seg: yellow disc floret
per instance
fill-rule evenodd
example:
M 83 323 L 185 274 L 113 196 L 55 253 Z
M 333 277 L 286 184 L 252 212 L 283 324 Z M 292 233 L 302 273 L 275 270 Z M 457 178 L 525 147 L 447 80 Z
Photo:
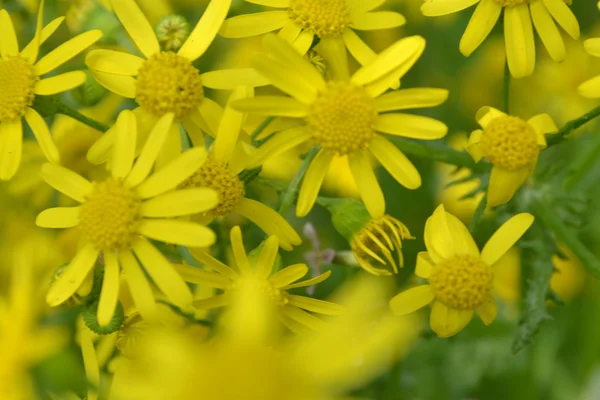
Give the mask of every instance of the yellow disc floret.
M 269 280 L 259 278 L 253 275 L 246 275 L 231 283 L 231 285 L 227 288 L 227 292 L 231 293 L 251 287 L 259 293 L 264 294 L 266 299 L 274 306 L 279 307 L 285 307 L 289 302 L 288 292 L 275 287 Z
M 517 117 L 511 116 L 502 116 L 496 118 L 489 123 L 483 132 L 480 142 L 481 148 L 486 158 L 494 165 L 513 171 L 524 167 L 532 163 L 535 159 L 539 152 L 536 133 L 532 127 L 525 121 Z
M 366 147 L 368 143 L 375 133 L 374 129 L 378 115 L 373 98 L 368 95 L 364 88 L 349 83 L 339 82 L 328 83 L 327 89 L 322 92 L 311 106 L 309 115 L 305 118 L 312 132 L 315 142 L 323 148 L 335 152 L 340 155 L 345 155 Z
M 435 266 L 429 279 L 429 282 L 437 300 L 454 309 L 463 310 L 472 310 L 481 305 L 489 294 L 493 286 L 493 272 L 490 266 L 489 266 L 477 258 L 469 255 L 457 255 L 440 263 Z
M 199 70 L 192 66 L 191 62 L 187 59 L 172 52 L 162 52 L 154 55 L 144 63 L 138 72 L 136 91 L 136 101 L 144 108 L 156 115 L 161 116 L 172 111 L 177 119 L 184 118 L 201 104 L 204 97 L 202 82 Z
M 27 107 L 31 106 L 35 98 L 34 87 L 38 77 L 32 65 L 22 58 L 18 56 L 2 60 L 0 58 L 0 122 L 4 122 L 16 120 L 25 114 Z
M 81 206 L 80 215 L 80 225 L 87 238 L 97 249 L 105 251 L 118 251 L 130 247 L 137 235 L 137 230 L 141 217 L 140 213 L 141 199 L 134 190 L 128 187 L 121 181 L 110 178 L 103 182 L 95 182 L 93 191 Z
M 181 188 L 194 187 L 206 187 L 215 190 L 218 194 L 219 200 L 219 204 L 208 213 L 214 217 L 219 217 L 226 216 L 232 213 L 239 202 L 245 196 L 245 188 L 244 184 L 236 175 L 231 172 L 226 164 L 209 157 L 201 168 L 197 171 L 189 178 L 181 184 Z
M 529 0 L 495 0 L 496 3 L 503 7 L 513 7 L 518 5 L 525 4 L 529 3 Z
M 341 35 L 351 22 L 349 10 L 345 0 L 291 0 L 289 11 L 289 18 L 301 26 L 314 33 L 321 38 L 329 36 L 337 36 Z

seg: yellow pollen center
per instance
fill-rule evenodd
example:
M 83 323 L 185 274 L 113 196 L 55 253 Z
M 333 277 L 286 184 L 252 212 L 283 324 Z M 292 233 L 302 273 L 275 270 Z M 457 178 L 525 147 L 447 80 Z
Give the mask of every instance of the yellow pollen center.
M 34 87 L 38 77 L 32 65 L 19 56 L 0 61 L 0 122 L 4 122 L 16 120 L 25 114 L 27 107 L 31 106 L 35 98 Z
M 220 217 L 230 215 L 243 197 L 245 196 L 245 188 L 244 184 L 238 177 L 231 172 L 226 164 L 209 157 L 201 168 L 197 171 L 189 178 L 181 184 L 181 188 L 194 187 L 206 187 L 215 190 L 218 194 L 219 200 L 219 204 L 208 213 L 215 217 Z
M 192 111 L 200 105 L 204 97 L 202 82 L 199 70 L 192 66 L 191 62 L 187 59 L 172 52 L 162 52 L 154 55 L 144 63 L 138 72 L 136 87 L 136 100 L 141 106 L 157 116 L 161 116 L 172 111 L 177 119 L 185 118 Z
M 266 296 L 266 297 L 274 306 L 283 307 L 289 303 L 288 293 L 285 291 L 277 288 L 268 280 L 264 279 L 260 279 L 255 276 L 247 276 L 239 278 L 241 279 L 234 282 L 226 289 L 229 293 L 237 291 L 242 287 L 251 285 L 262 291 Z
M 314 33 L 321 38 L 329 36 L 340 36 L 346 28 L 351 23 L 349 10 L 345 0 L 291 0 L 289 11 L 289 18 L 304 28 Z
M 137 234 L 138 225 L 141 220 L 140 209 L 142 200 L 135 191 L 126 186 L 123 182 L 110 178 L 105 181 L 94 183 L 94 189 L 81 206 L 80 215 L 80 225 L 87 238 L 94 244 L 97 249 L 105 251 L 119 251 L 130 247 Z
M 510 116 L 504 116 L 493 119 L 488 125 L 483 132 L 480 142 L 480 146 L 486 158 L 494 165 L 513 171 L 524 167 L 534 161 L 539 152 L 536 133 L 532 127 L 526 122 L 518 117 Z
M 309 114 L 306 118 L 307 123 L 313 133 L 313 140 L 323 148 L 335 152 L 339 155 L 345 155 L 366 147 L 369 141 L 375 133 L 374 127 L 378 116 L 373 98 L 368 95 L 364 88 L 347 83 L 339 82 L 330 82 L 326 90 L 322 92 L 311 106 Z
M 484 263 L 479 259 L 469 255 L 457 255 L 436 265 L 433 269 L 429 282 L 437 300 L 454 309 L 463 310 L 471 310 L 475 309 L 482 304 L 492 289 L 494 276 L 491 267 Z
M 503 7 L 512 7 L 520 5 L 529 3 L 529 0 L 495 0 L 496 3 Z

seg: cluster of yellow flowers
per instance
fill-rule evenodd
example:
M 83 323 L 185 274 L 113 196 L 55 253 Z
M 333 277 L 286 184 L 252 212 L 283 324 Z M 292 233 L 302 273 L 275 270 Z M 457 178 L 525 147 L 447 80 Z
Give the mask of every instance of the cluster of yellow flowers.
M 0 399 L 27 399 L 36 397 L 23 371 L 64 344 L 64 335 L 52 327 L 38 328 L 36 322 L 47 310 L 32 299 L 42 292 L 49 307 L 79 307 L 77 334 L 89 383 L 88 400 L 102 396 L 106 371 L 113 377 L 110 399 L 308 399 L 335 398 L 376 375 L 381 368 L 392 363 L 419 332 L 406 315 L 431 304 L 430 327 L 441 338 L 457 335 L 477 313 L 488 326 L 499 311 L 493 296 L 496 264 L 531 227 L 535 217 L 527 212 L 512 213 L 480 250 L 465 224 L 440 205 L 424 223 L 425 251 L 417 254 L 415 286 L 392 294 L 385 278 L 403 268 L 402 241 L 414 238 L 403 223 L 386 213 L 386 200 L 373 167 L 380 164 L 403 188 L 416 189 L 422 185 L 421 173 L 395 143 L 398 137 L 417 143 L 445 138 L 449 128 L 441 121 L 405 111 L 438 106 L 448 98 L 448 90 L 437 88 L 406 88 L 400 83 L 426 49 L 423 36 L 405 36 L 377 54 L 356 32 L 401 27 L 407 20 L 397 12 L 377 10 L 386 0 L 245 0 L 265 10 L 227 18 L 233 0 L 211 0 L 198 23 L 191 29 L 181 16 L 167 17 L 156 31 L 134 0 L 112 0 L 101 5 L 114 13 L 137 48 L 102 48 L 100 29 L 81 33 L 40 58 L 40 46 L 61 26 L 62 16 L 44 26 L 44 0 L 40 1 L 36 32 L 30 43 L 20 49 L 10 14 L 2 8 L 0 17 L 0 179 L 41 196 L 39 177 L 62 195 L 45 194 L 39 203 L 56 205 L 39 212 L 34 222 L 39 228 L 77 228 L 75 255 L 52 274 L 51 283 L 35 281 L 30 241 L 16 250 L 7 299 L 0 299 L 0 354 L 14 355 L 0 367 Z M 507 67 L 514 79 L 533 74 L 535 63 L 534 26 L 553 61 L 564 61 L 567 52 L 557 24 L 577 40 L 580 26 L 565 0 L 425 0 L 421 9 L 425 16 L 449 15 L 477 4 L 458 48 L 466 57 L 481 45 L 503 14 Z M 475 165 L 490 167 L 482 209 L 507 204 L 532 175 L 549 135 L 560 131 L 547 113 L 526 120 L 486 105 L 474 116 L 481 128 L 471 133 L 466 148 Z M 335 228 L 349 241 L 355 263 L 373 276 L 349 284 L 330 302 L 293 291 L 327 281 L 332 272 L 310 274 L 305 263 L 282 267 L 279 250 L 291 251 L 303 241 L 287 218 L 292 205 L 298 218 L 306 217 L 317 203 L 330 211 Z M 307 149 L 295 179 L 284 189 L 278 212 L 248 190 L 264 164 L 295 148 Z M 218 35 L 229 39 L 262 35 L 262 52 L 254 56 L 252 67 L 202 72 L 196 67 Z M 75 112 L 49 97 L 91 82 L 111 92 L 94 111 Z M 361 200 L 320 197 L 323 182 L 333 162 L 344 159 Z M 43 110 L 51 106 L 85 124 L 65 128 L 87 137 L 78 149 L 49 130 Z M 264 232 L 266 239 L 247 253 L 241 227 L 212 223 L 244 216 Z M 33 134 L 47 162 L 30 162 L 22 117 Z M 86 50 L 86 71 L 50 73 Z M 600 98 L 600 76 L 580 85 L 582 96 Z M 599 37 L 583 43 L 590 55 L 600 57 Z M 210 98 L 216 90 L 231 92 L 224 107 Z M 52 399 L 75 399 L 74 394 L 51 392 Z M 96 169 L 79 165 L 82 153 Z M 17 349 L 19 340 L 28 340 L 27 350 Z M 350 56 L 360 64 L 352 73 Z M 291 337 L 280 331 L 284 327 L 298 336 Z M 217 314 L 207 311 L 223 307 L 227 311 Z M 240 382 L 229 384 L 232 374 Z

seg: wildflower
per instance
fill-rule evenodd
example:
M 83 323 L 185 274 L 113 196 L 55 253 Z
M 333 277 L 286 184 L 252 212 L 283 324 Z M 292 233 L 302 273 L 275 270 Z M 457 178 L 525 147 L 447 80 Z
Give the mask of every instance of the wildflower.
M 600 76 L 597 76 L 581 84 L 578 89 L 579 92 L 582 96 L 590 98 L 600 98 Z M 592 38 L 584 41 L 584 47 L 586 52 L 595 57 L 600 57 L 600 38 Z
M 311 210 L 329 167 L 334 157 L 347 155 L 352 173 L 363 200 L 370 214 L 375 218 L 383 216 L 385 211 L 385 200 L 370 163 L 369 155 L 373 154 L 398 182 L 409 189 L 417 189 L 421 184 L 421 177 L 411 162 L 394 145 L 378 132 L 399 136 L 429 140 L 441 138 L 447 133 L 447 126 L 432 118 L 408 114 L 386 112 L 419 107 L 428 107 L 440 104 L 447 98 L 447 91 L 440 89 L 404 89 L 382 95 L 392 83 L 401 78 L 419 58 L 425 46 L 425 40 L 419 36 L 408 37 L 397 42 L 379 55 L 372 63 L 360 69 L 350 78 L 345 50 L 335 46 L 325 46 L 328 63 L 337 80 L 326 82 L 316 68 L 298 54 L 288 43 L 273 34 L 265 36 L 264 45 L 271 54 L 255 59 L 255 68 L 272 82 L 275 86 L 294 97 L 264 96 L 236 101 L 233 106 L 245 111 L 268 115 L 303 118 L 305 125 L 289 129 L 274 135 L 254 153 L 249 167 L 261 163 L 265 159 L 308 141 L 320 146 L 320 150 L 306 172 L 299 195 L 296 212 L 298 216 L 305 216 Z
M 518 117 L 507 115 L 493 107 L 481 107 L 475 118 L 483 129 L 472 132 L 467 149 L 475 161 L 479 162 L 484 157 L 493 165 L 489 183 L 487 201 L 488 206 L 497 206 L 506 203 L 511 200 L 514 194 L 534 171 L 540 150 L 546 147 L 545 134 L 559 131 L 548 114 L 540 114 L 525 121 Z
M 279 36 L 291 43 L 304 55 L 312 45 L 315 35 L 321 40 L 339 40 L 362 65 L 370 64 L 377 56 L 362 40 L 353 30 L 361 30 L 367 31 L 392 28 L 404 25 L 406 20 L 401 14 L 389 11 L 372 11 L 385 2 L 385 0 L 379 1 L 336 0 L 324 2 L 320 0 L 282 0 L 275 2 L 269 2 L 265 5 L 284 10 L 276 11 L 268 11 L 232 17 L 224 22 L 220 32 L 222 36 L 230 38 L 239 38 L 259 35 L 279 30 Z
M 215 240 L 215 234 L 207 228 L 198 224 L 173 218 L 205 211 L 215 206 L 218 201 L 215 191 L 204 188 L 173 190 L 205 161 L 206 153 L 201 147 L 184 153 L 163 168 L 149 175 L 159 151 L 165 141 L 174 116 L 171 112 L 159 120 L 134 163 L 136 140 L 136 118 L 132 112 L 126 110 L 119 115 L 115 127 L 117 141 L 114 146 L 110 177 L 105 180 L 91 183 L 79 175 L 61 166 L 45 164 L 41 171 L 43 179 L 53 187 L 82 204 L 76 207 L 63 207 L 48 209 L 39 214 L 36 221 L 38 226 L 49 228 L 80 227 L 83 244 L 63 273 L 54 282 L 47 295 L 47 301 L 52 307 L 65 302 L 78 288 L 92 269 L 99 254 L 103 256 L 105 269 L 98 309 L 98 323 L 105 327 L 110 321 L 116 308 L 119 291 L 119 271 L 122 267 L 136 306 L 145 318 L 152 319 L 156 305 L 152 290 L 134 255 L 139 259 L 154 282 L 176 306 L 187 308 L 192 304 L 192 296 L 188 287 L 165 258 L 145 237 L 164 242 L 189 246 L 210 246 Z
M 507 60 L 512 76 L 519 78 L 531 75 L 535 65 L 535 42 L 533 31 L 532 22 L 549 54 L 554 61 L 561 62 L 566 58 L 565 46 L 556 24 L 557 22 L 573 39 L 578 39 L 580 34 L 579 25 L 573 13 L 567 5 L 564 0 L 462 0 L 450 2 L 446 0 L 426 0 L 421 9 L 422 13 L 427 16 L 436 16 L 445 15 L 457 12 L 479 2 L 478 6 L 472 16 L 460 43 L 460 52 L 468 57 L 487 37 L 504 11 L 504 34 Z
M 9 180 L 14 176 L 20 164 L 23 144 L 23 132 L 22 119 L 23 117 L 33 132 L 46 158 L 53 163 L 60 162 L 60 157 L 45 122 L 38 112 L 31 108 L 37 95 L 47 96 L 64 92 L 83 84 L 87 75 L 81 71 L 73 71 L 42 79 L 42 76 L 53 71 L 86 49 L 102 37 L 102 32 L 98 30 L 88 31 L 69 40 L 38 60 L 40 46 L 60 25 L 65 18 L 55 19 L 42 29 L 44 0 L 39 8 L 36 32 L 33 40 L 20 51 L 15 30 L 11 19 L 6 10 L 0 8 L 0 25 L 3 31 L 0 43 L 0 121 L 0 136 L 4 138 L 0 153 L 0 180 Z
M 219 201 L 218 205 L 201 216 L 202 223 L 207 224 L 216 218 L 221 218 L 234 214 L 239 214 L 253 222 L 269 235 L 276 235 L 279 239 L 281 247 L 290 251 L 294 245 L 299 245 L 302 241 L 300 237 L 284 218 L 271 208 L 257 201 L 245 197 L 246 192 L 245 183 L 238 175 L 244 170 L 246 157 L 241 157 L 237 151 L 239 137 L 246 115 L 231 107 L 231 102 L 248 96 L 253 91 L 245 88 L 239 88 L 233 92 L 225 109 L 220 118 L 216 114 L 213 118 L 218 121 L 218 126 L 216 138 L 212 145 L 207 158 L 200 168 L 180 185 L 181 188 L 208 187 L 218 192 Z M 200 143 L 194 143 L 204 147 L 204 142 L 200 137 Z
M 112 5 L 117 16 L 145 58 L 124 52 L 102 49 L 92 51 L 86 58 L 86 62 L 94 78 L 107 89 L 126 98 L 135 99 L 139 106 L 135 111 L 140 127 L 140 144 L 144 142 L 144 137 L 157 120 L 169 113 L 173 113 L 176 121 L 169 127 L 170 132 L 157 162 L 160 166 L 177 156 L 181 151 L 179 124 L 183 126 L 190 136 L 202 136 L 202 131 L 214 134 L 208 122 L 218 105 L 204 95 L 205 78 L 192 63 L 204 54 L 212 42 L 231 5 L 231 0 L 212 0 L 202 18 L 176 53 L 171 51 L 161 51 L 159 42 L 152 27 L 133 0 L 112 0 Z M 115 133 L 109 130 L 88 152 L 88 159 L 95 164 L 106 162 L 110 156 L 110 149 L 115 141 Z
M 445 211 L 441 204 L 426 222 L 424 235 L 427 251 L 418 254 L 415 275 L 428 280 L 428 284 L 417 286 L 399 294 L 390 301 L 390 307 L 393 313 L 402 315 L 410 313 L 432 303 L 430 322 L 431 327 L 439 337 L 447 337 L 457 334 L 470 322 L 476 310 L 486 325 L 491 324 L 497 313 L 497 306 L 491 294 L 494 284 L 494 265 L 520 238 L 532 224 L 535 218 L 530 214 L 524 213 L 515 215 L 498 229 L 487 242 L 480 253 L 478 248 L 464 224 L 457 218 Z
M 206 284 L 223 290 L 224 293 L 202 300 L 195 301 L 194 306 L 200 309 L 210 309 L 228 305 L 239 286 L 248 282 L 256 284 L 268 295 L 271 304 L 277 308 L 279 318 L 283 324 L 293 331 L 317 330 L 323 327 L 323 321 L 306 311 L 328 315 L 337 315 L 344 311 L 339 305 L 325 301 L 289 294 L 288 290 L 314 285 L 324 281 L 331 275 L 331 271 L 314 278 L 300 282 L 296 282 L 308 273 L 308 267 L 304 264 L 297 264 L 284 268 L 273 274 L 273 269 L 278 253 L 279 239 L 275 236 L 270 236 L 265 242 L 256 262 L 251 262 L 244 249 L 240 227 L 236 226 L 230 232 L 231 243 L 237 267 L 237 271 L 215 259 L 203 251 L 193 251 L 194 255 L 200 262 L 213 271 L 204 271 L 200 269 L 182 265 L 176 267 L 188 282 Z

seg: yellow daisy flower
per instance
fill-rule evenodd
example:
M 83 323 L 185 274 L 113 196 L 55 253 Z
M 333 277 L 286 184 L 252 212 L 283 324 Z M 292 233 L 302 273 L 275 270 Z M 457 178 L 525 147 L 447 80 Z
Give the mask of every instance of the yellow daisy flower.
M 42 167 L 41 174 L 45 181 L 60 192 L 81 203 L 78 207 L 63 207 L 47 209 L 38 215 L 36 222 L 39 227 L 60 228 L 80 227 L 83 243 L 69 265 L 57 278 L 47 294 L 47 301 L 52 307 L 63 303 L 75 293 L 92 269 L 98 257 L 102 253 L 105 266 L 104 278 L 98 308 L 98 323 L 103 326 L 109 323 L 115 310 L 119 293 L 119 272 L 122 267 L 136 306 L 145 319 L 152 319 L 156 306 L 151 287 L 137 261 L 135 255 L 152 279 L 173 304 L 187 309 L 192 303 L 192 295 L 189 288 L 166 259 L 147 239 L 186 246 L 204 247 L 214 243 L 215 235 L 211 230 L 198 224 L 173 218 L 207 211 L 219 202 L 214 190 L 203 188 L 172 190 L 191 175 L 206 159 L 205 149 L 198 148 L 187 151 L 161 169 L 149 175 L 169 132 L 174 116 L 170 113 L 161 118 L 151 133 L 135 163 L 136 131 L 136 117 L 131 111 L 126 110 L 119 115 L 115 127 L 117 141 L 114 146 L 110 177 L 100 182 L 91 182 L 64 167 L 48 164 Z
M 566 51 L 564 43 L 556 24 L 557 22 L 573 39 L 578 39 L 580 34 L 580 28 L 575 16 L 567 5 L 565 0 L 426 0 L 421 9 L 422 13 L 427 16 L 439 16 L 454 13 L 479 3 L 472 16 L 460 42 L 460 52 L 468 57 L 487 37 L 504 11 L 504 33 L 507 61 L 512 77 L 519 78 L 531 75 L 535 65 L 535 41 L 533 31 L 534 26 L 552 59 L 557 62 L 563 61 L 566 57 Z
M 157 161 L 157 165 L 162 165 L 177 156 L 181 151 L 179 124 L 183 126 L 191 137 L 202 137 L 203 132 L 214 133 L 209 122 L 218 106 L 215 102 L 205 97 L 204 88 L 210 81 L 210 76 L 201 72 L 191 64 L 203 55 L 211 44 L 228 12 L 231 4 L 231 0 L 212 0 L 202 17 L 178 52 L 162 51 L 158 40 L 152 27 L 134 0 L 112 0 L 112 6 L 117 16 L 137 47 L 145 58 L 119 51 L 100 49 L 90 52 L 86 59 L 86 63 L 95 79 L 107 89 L 126 98 L 135 99 L 139 106 L 134 112 L 138 118 L 139 130 L 141 136 L 140 145 L 145 141 L 144 137 L 159 118 L 168 113 L 175 114 L 175 122 L 170 127 L 170 133 Z M 115 138 L 114 131 L 109 131 L 88 151 L 88 160 L 98 164 L 108 161 Z M 233 89 L 240 79 L 246 79 L 248 70 L 215 71 L 221 81 L 226 80 Z
M 489 326 L 495 318 L 498 308 L 490 292 L 494 287 L 494 265 L 523 235 L 533 223 L 534 217 L 527 213 L 515 215 L 501 226 L 492 236 L 480 252 L 470 233 L 460 220 L 445 211 L 441 204 L 426 222 L 424 236 L 427 251 L 418 253 L 415 275 L 428 280 L 428 284 L 417 286 L 400 293 L 390 301 L 390 307 L 393 313 L 400 315 L 408 314 L 432 303 L 430 322 L 431 327 L 439 337 L 453 336 L 462 330 L 471 320 L 476 310 L 485 324 Z
M 237 153 L 239 137 L 246 115 L 232 108 L 231 103 L 236 100 L 253 95 L 253 90 L 240 88 L 233 92 L 224 111 L 221 115 L 212 115 L 219 121 L 216 139 L 213 143 L 206 161 L 197 171 L 180 185 L 181 188 L 208 187 L 216 191 L 219 196 L 219 202 L 217 206 L 201 216 L 202 223 L 207 224 L 216 218 L 220 218 L 235 214 L 239 214 L 258 225 L 265 233 L 277 236 L 282 248 L 286 250 L 292 250 L 293 246 L 301 245 L 302 241 L 300 237 L 284 218 L 271 208 L 257 201 L 245 197 L 245 183 L 240 179 L 239 175 L 245 167 L 246 158 Z M 199 145 L 204 146 L 203 141 Z
M 289 294 L 288 290 L 315 285 L 325 280 L 331 275 L 331 271 L 302 282 L 296 282 L 308 273 L 308 267 L 304 264 L 297 264 L 281 269 L 273 274 L 273 268 L 278 256 L 279 239 L 275 236 L 270 236 L 265 242 L 259 256 L 251 262 L 245 252 L 240 227 L 236 226 L 230 232 L 231 245 L 237 267 L 237 271 L 222 263 L 203 251 L 196 250 L 192 253 L 201 263 L 214 271 L 207 271 L 185 265 L 178 265 L 177 269 L 187 282 L 208 285 L 223 290 L 223 293 L 206 299 L 194 301 L 194 306 L 200 309 L 211 309 L 228 305 L 240 284 L 246 281 L 254 281 L 265 290 L 272 303 L 277 308 L 280 321 L 293 332 L 302 332 L 307 330 L 318 330 L 323 327 L 324 321 L 306 311 L 328 315 L 337 315 L 343 313 L 343 308 L 337 304 L 307 297 Z
M 329 1 L 315 0 L 246 0 L 248 2 L 285 10 L 269 11 L 237 16 L 226 20 L 219 33 L 226 38 L 239 38 L 259 35 L 279 30 L 279 36 L 291 43 L 298 49 L 301 54 L 305 54 L 311 46 L 316 35 L 321 40 L 334 40 L 341 41 L 360 64 L 365 65 L 371 63 L 377 55 L 353 30 L 360 30 L 367 31 L 393 28 L 404 25 L 406 20 L 401 14 L 390 11 L 372 11 L 384 4 L 386 0 L 333 0 Z
M 477 121 L 483 129 L 475 130 L 470 136 L 467 150 L 477 163 L 485 157 L 492 165 L 487 196 L 487 206 L 497 206 L 506 203 L 511 200 L 514 194 L 534 171 L 540 150 L 546 147 L 545 134 L 557 132 L 557 128 L 551 117 L 547 114 L 540 114 L 525 121 L 518 117 L 508 115 L 492 107 L 481 107 L 476 116 Z
M 241 110 L 260 114 L 304 119 L 304 125 L 285 130 L 274 135 L 255 152 L 249 166 L 258 165 L 267 158 L 309 141 L 321 148 L 307 171 L 300 191 L 296 212 L 299 217 L 307 215 L 316 199 L 324 178 L 334 157 L 347 155 L 351 170 L 362 198 L 371 215 L 376 218 L 385 215 L 385 200 L 370 163 L 371 153 L 401 185 L 416 190 L 421 184 L 421 176 L 408 158 L 380 133 L 426 140 L 438 139 L 446 135 L 447 127 L 440 121 L 427 117 L 402 113 L 387 113 L 392 111 L 435 106 L 446 100 L 448 94 L 447 90 L 423 88 L 399 90 L 384 94 L 391 84 L 399 80 L 419 58 L 425 48 L 425 41 L 420 35 L 402 39 L 378 55 L 372 63 L 361 68 L 351 77 L 348 68 L 346 49 L 333 44 L 322 49 L 335 80 L 326 82 L 316 68 L 298 54 L 290 44 L 272 33 L 264 37 L 264 45 L 270 53 L 255 60 L 255 68 L 277 87 L 293 97 L 271 96 L 259 96 L 253 99 L 238 100 L 233 105 Z
M 61 160 L 46 124 L 40 114 L 31 107 L 37 95 L 52 95 L 64 92 L 83 84 L 87 75 L 81 71 L 73 71 L 46 78 L 41 77 L 57 68 L 86 49 L 101 38 L 102 32 L 98 30 L 88 31 L 69 40 L 38 60 L 40 46 L 53 34 L 63 21 L 64 17 L 57 18 L 42 29 L 44 1 L 41 1 L 39 10 L 35 38 L 20 51 L 16 32 L 7 10 L 0 9 L 0 26 L 3 32 L 0 38 L 0 116 L 0 136 L 2 145 L 0 147 L 0 180 L 8 180 L 12 178 L 20 165 L 23 142 L 23 132 L 22 119 L 23 117 L 33 132 L 46 158 L 51 162 L 57 163 Z
M 579 93 L 583 96 L 589 98 L 600 98 L 600 75 L 599 75 L 581 84 L 578 88 Z M 595 57 L 600 57 L 600 38 L 592 38 L 584 41 L 584 47 L 586 52 Z

